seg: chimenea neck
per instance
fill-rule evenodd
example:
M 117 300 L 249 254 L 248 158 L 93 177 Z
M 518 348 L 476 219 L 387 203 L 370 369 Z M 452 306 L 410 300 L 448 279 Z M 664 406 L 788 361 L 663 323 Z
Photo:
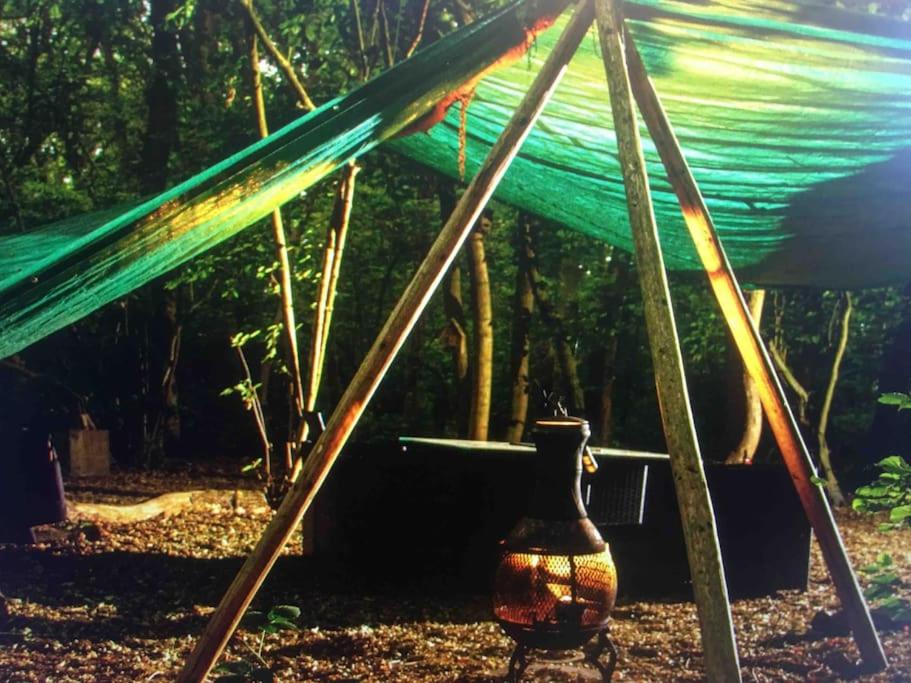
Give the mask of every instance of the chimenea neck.
M 571 520 L 587 518 L 587 514 L 581 498 L 580 481 L 582 469 L 582 453 L 590 434 L 588 421 L 573 417 L 555 417 L 536 421 L 533 436 L 536 447 L 536 476 L 533 497 L 530 502 L 528 516 L 542 520 Z

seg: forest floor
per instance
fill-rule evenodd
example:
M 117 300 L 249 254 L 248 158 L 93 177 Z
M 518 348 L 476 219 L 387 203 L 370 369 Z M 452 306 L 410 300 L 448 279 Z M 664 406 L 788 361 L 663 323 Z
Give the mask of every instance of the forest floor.
M 122 473 L 100 480 L 69 483 L 69 496 L 76 501 L 127 504 L 166 492 L 196 489 L 241 489 L 235 494 L 201 501 L 175 515 L 129 524 L 71 522 L 41 529 L 37 546 L 0 546 L 0 582 L 11 617 L 0 628 L 0 681 L 172 681 L 215 605 L 271 516 L 253 482 L 208 469 L 204 472 L 188 469 L 178 473 Z M 298 534 L 253 604 L 264 612 L 276 604 L 300 607 L 297 628 L 263 636 L 256 630 L 241 629 L 232 641 L 224 661 L 260 667 L 265 663 L 280 681 L 464 681 L 480 683 L 503 680 L 512 645 L 492 620 L 486 596 L 373 592 L 339 584 L 302 557 Z M 889 672 L 866 676 L 858 667 L 855 644 L 820 612 L 836 610 L 837 601 L 814 543 L 810 584 L 807 592 L 783 591 L 773 597 L 733 602 L 733 609 L 744 681 L 911 681 L 911 640 L 907 627 L 882 630 L 883 643 L 891 664 Z M 695 608 L 691 603 L 620 602 L 612 617 L 612 634 L 621 654 L 614 680 L 647 681 L 701 681 L 701 654 Z M 856 568 L 870 564 L 883 552 L 893 556 L 901 595 L 911 592 L 911 530 L 881 533 L 875 520 L 844 511 L 837 517 Z M 565 667 L 539 665 L 529 670 L 535 680 L 583 680 L 584 671 L 568 675 Z M 861 572 L 863 585 L 871 579 Z

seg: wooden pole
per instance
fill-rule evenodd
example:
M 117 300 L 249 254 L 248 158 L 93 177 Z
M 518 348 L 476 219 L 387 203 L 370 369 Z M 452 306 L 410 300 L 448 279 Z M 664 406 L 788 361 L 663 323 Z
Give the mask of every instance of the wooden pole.
M 815 533 L 840 600 L 847 614 L 855 640 L 865 663 L 871 670 L 883 670 L 888 664 L 863 596 L 822 488 L 813 482 L 816 472 L 759 332 L 750 316 L 741 290 L 719 240 L 712 219 L 681 150 L 673 130 L 631 38 L 627 32 L 626 49 L 633 92 L 679 201 L 686 223 L 723 314 L 742 357 L 746 369 L 756 383 L 767 418 L 806 513 Z
M 298 478 L 219 604 L 177 680 L 181 683 L 197 683 L 203 680 L 223 651 L 241 618 L 281 551 L 312 502 L 346 441 L 395 356 L 446 272 L 544 106 L 556 88 L 571 58 L 594 19 L 590 1 L 582 0 L 575 14 L 481 168 L 466 190 L 446 224 L 394 309 L 330 418 L 325 431 L 316 442 Z
M 616 0 L 595 0 L 596 14 L 626 195 L 661 415 L 678 500 L 701 631 L 706 675 L 709 681 L 740 682 L 741 678 L 732 620 L 713 511 L 692 416 L 665 268 L 652 204 L 621 37 L 623 24 Z

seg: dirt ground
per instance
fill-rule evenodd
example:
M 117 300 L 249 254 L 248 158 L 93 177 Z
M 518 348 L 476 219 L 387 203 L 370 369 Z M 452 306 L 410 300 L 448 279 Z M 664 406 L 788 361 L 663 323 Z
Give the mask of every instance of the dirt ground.
M 241 489 L 235 494 L 203 498 L 176 515 L 130 524 L 72 522 L 40 530 L 38 545 L 30 547 L 0 546 L 0 581 L 10 616 L 0 628 L 0 681 L 172 681 L 210 613 L 271 516 L 250 482 L 222 472 L 186 470 L 151 474 L 116 474 L 102 480 L 68 484 L 73 500 L 125 504 L 165 492 L 194 489 Z M 429 594 L 393 594 L 369 591 L 340 583 L 300 556 L 299 540 L 278 563 L 253 606 L 264 612 L 279 604 L 299 607 L 296 628 L 265 635 L 251 626 L 236 634 L 224 659 L 238 667 L 269 667 L 280 681 L 455 681 L 482 682 L 502 680 L 513 645 L 492 620 L 487 597 L 454 595 L 443 586 Z M 733 609 L 744 681 L 911 681 L 911 640 L 907 626 L 882 629 L 883 644 L 892 665 L 887 673 L 864 675 L 851 637 L 839 633 L 839 622 L 819 613 L 837 610 L 837 601 L 815 546 L 809 591 L 780 592 L 775 597 L 734 602 Z M 617 605 L 611 629 L 620 654 L 614 680 L 657 681 L 702 680 L 701 653 L 695 607 L 687 603 L 634 602 Z M 891 553 L 901 582 L 899 596 L 911 594 L 911 530 L 881 533 L 875 520 L 844 511 L 837 517 L 856 568 L 873 563 L 882 552 Z M 537 665 L 528 671 L 535 680 L 592 680 L 593 670 Z

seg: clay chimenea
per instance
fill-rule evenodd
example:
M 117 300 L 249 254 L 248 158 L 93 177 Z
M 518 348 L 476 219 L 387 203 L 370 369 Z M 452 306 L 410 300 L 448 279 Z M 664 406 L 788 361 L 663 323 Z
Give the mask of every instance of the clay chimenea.
M 588 516 L 582 501 L 580 485 L 583 454 L 590 433 L 588 421 L 571 417 L 555 417 L 537 421 L 533 434 L 536 450 L 536 476 L 528 511 L 504 541 L 505 552 L 498 566 L 494 581 L 494 614 L 503 629 L 517 643 L 509 664 L 509 681 L 518 681 L 528 665 L 527 655 L 530 650 L 568 650 L 581 647 L 597 636 L 597 645 L 586 653 L 586 661 L 598 669 L 604 680 L 610 680 L 616 661 L 616 651 L 608 636 L 608 619 L 616 598 L 617 584 L 616 570 L 607 545 Z M 599 657 L 607 649 L 609 662 L 603 664 Z

